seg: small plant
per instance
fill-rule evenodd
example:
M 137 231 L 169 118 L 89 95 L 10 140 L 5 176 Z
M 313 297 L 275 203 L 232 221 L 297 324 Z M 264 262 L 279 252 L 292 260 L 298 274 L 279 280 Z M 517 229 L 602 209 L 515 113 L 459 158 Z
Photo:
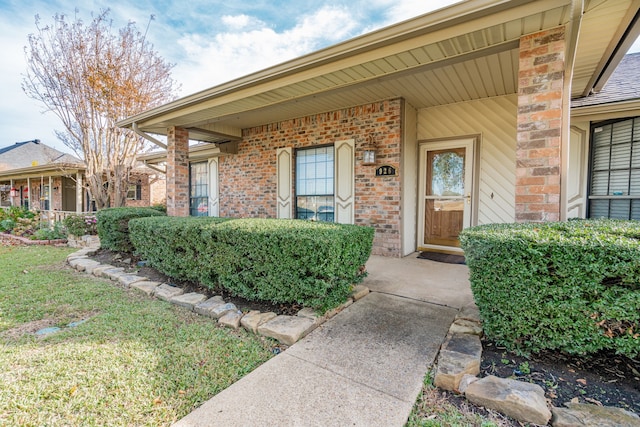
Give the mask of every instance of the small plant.
M 13 229 L 15 227 L 16 223 L 13 219 L 9 218 L 7 218 L 0 221 L 0 232 L 8 232 L 10 233 Z
M 39 216 L 36 216 L 30 217 L 20 217 L 16 219 L 16 223 L 11 232 L 12 234 L 23 237 L 28 237 L 32 236 L 39 227 Z
M 62 221 L 68 233 L 76 236 L 89 235 L 97 235 L 97 219 L 95 215 L 90 215 L 84 214 L 82 215 L 71 215 L 67 217 Z
M 518 369 L 523 375 L 527 375 L 531 373 L 531 369 L 529 364 L 528 361 L 523 361 L 525 362 L 520 363 L 518 367 Z
M 62 239 L 66 238 L 66 234 L 62 226 L 58 222 L 52 227 L 44 226 L 36 230 L 30 238 L 33 240 L 53 240 Z

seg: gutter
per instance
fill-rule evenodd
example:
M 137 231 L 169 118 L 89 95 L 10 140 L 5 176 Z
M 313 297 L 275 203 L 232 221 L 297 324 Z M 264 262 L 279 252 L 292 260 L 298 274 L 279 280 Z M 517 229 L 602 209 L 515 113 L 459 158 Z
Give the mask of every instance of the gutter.
M 156 145 L 166 150 L 168 146 L 155 138 L 142 131 L 138 128 L 137 122 L 133 122 L 131 127 L 134 132 L 140 136 L 151 142 Z

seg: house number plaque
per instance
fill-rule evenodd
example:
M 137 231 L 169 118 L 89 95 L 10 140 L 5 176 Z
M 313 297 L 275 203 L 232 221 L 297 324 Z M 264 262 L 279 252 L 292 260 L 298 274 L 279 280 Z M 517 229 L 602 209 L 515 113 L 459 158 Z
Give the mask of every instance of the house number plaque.
M 393 167 L 389 165 L 385 165 L 378 167 L 376 170 L 376 176 L 395 176 L 396 174 L 396 169 Z

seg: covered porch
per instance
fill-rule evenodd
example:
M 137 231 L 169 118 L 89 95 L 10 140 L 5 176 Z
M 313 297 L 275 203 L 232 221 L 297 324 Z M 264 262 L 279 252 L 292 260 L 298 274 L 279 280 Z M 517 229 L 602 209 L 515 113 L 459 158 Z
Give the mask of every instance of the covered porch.
M 428 249 L 457 252 L 457 233 L 466 226 L 497 222 L 562 220 L 568 217 L 567 185 L 580 170 L 570 170 L 571 118 L 570 99 L 587 96 L 601 87 L 640 31 L 637 0 L 552 1 L 548 0 L 471 0 L 365 35 L 218 86 L 123 120 L 119 125 L 133 129 L 157 143 L 149 134 L 166 134 L 167 182 L 167 208 L 169 215 L 188 216 L 190 211 L 190 140 L 209 143 L 219 152 L 207 160 L 210 210 L 222 216 L 251 216 L 298 218 L 296 157 L 303 150 L 332 145 L 336 154 L 331 199 L 322 205 L 331 205 L 337 221 L 373 226 L 376 230 L 374 253 L 397 257 Z M 429 162 L 443 153 L 462 157 L 465 182 L 456 186 L 456 191 L 435 191 L 430 184 Z M 439 218 L 446 209 L 456 212 L 448 218 Z

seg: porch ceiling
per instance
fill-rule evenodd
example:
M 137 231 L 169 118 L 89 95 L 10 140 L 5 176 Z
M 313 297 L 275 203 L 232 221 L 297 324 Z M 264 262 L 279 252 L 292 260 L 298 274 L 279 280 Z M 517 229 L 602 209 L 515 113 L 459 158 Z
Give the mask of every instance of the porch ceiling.
M 403 97 L 416 108 L 420 108 L 517 93 L 518 45 L 520 36 L 566 24 L 571 18 L 571 0 L 471 0 L 376 32 L 182 99 L 123 121 L 119 125 L 130 128 L 135 122 L 144 132 L 166 134 L 167 127 L 176 126 L 192 129 L 191 138 L 209 142 L 221 142 L 237 140 L 241 129 L 307 115 L 335 110 L 394 97 Z M 572 95 L 577 96 L 588 90 L 595 82 L 594 76 L 602 72 L 620 36 L 620 27 L 638 0 L 592 0 L 586 2 L 576 60 Z

